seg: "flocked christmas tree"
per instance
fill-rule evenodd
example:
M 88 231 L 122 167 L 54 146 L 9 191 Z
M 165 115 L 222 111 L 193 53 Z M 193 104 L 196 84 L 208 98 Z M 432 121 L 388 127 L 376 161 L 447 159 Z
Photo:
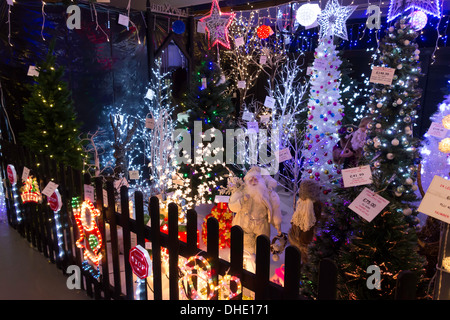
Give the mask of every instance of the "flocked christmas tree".
M 423 279 L 423 258 L 417 254 L 417 236 L 415 228 L 418 222 L 414 206 L 417 174 L 417 165 L 420 160 L 418 150 L 419 139 L 413 137 L 412 129 L 419 105 L 421 93 L 418 83 L 421 70 L 419 64 L 419 51 L 414 41 L 418 34 L 411 27 L 406 17 L 403 17 L 390 28 L 380 43 L 378 65 L 396 70 L 391 85 L 374 83 L 370 106 L 373 120 L 369 125 L 363 162 L 371 165 L 373 184 L 353 188 L 359 192 L 366 187 L 390 202 L 370 223 L 353 213 L 351 233 L 346 244 L 342 246 L 338 263 L 340 270 L 338 285 L 341 299 L 394 299 L 396 282 L 401 271 L 410 270 L 416 275 L 419 285 Z M 370 265 L 380 268 L 380 289 L 369 289 L 367 285 L 368 278 L 372 273 L 367 271 Z M 351 202 L 355 199 L 347 199 Z
M 47 155 L 51 158 L 75 168 L 81 169 L 84 155 L 78 141 L 79 131 L 79 124 L 77 121 L 70 90 L 69 90 L 66 82 L 62 80 L 64 73 L 64 67 L 55 65 L 54 42 L 52 42 L 47 53 L 45 60 L 37 64 L 36 68 L 39 73 L 34 79 L 35 82 L 28 87 L 31 92 L 30 97 L 24 106 L 23 113 L 25 129 L 21 134 L 23 144 L 36 154 L 42 154 Z
M 333 146 L 338 142 L 338 131 L 342 123 L 343 113 L 343 108 L 339 102 L 340 94 L 339 90 L 340 82 L 340 71 L 338 70 L 341 63 L 334 45 L 332 36 L 326 36 L 321 39 L 319 44 L 314 53 L 315 58 L 310 76 L 310 99 L 308 105 L 308 112 L 307 133 L 305 141 L 305 150 L 303 154 L 305 157 L 304 176 L 319 181 L 324 194 L 328 194 L 337 182 L 338 176 L 335 164 L 333 163 L 332 154 Z
M 226 183 L 228 172 L 224 162 L 225 156 L 223 147 L 217 149 L 214 142 L 225 138 L 225 130 L 232 127 L 234 109 L 229 95 L 225 94 L 227 85 L 220 67 L 207 57 L 197 66 L 193 74 L 192 82 L 183 107 L 185 118 L 179 123 L 178 128 L 187 130 L 190 134 L 191 140 L 191 154 L 186 150 L 174 150 L 186 158 L 186 163 L 178 163 L 179 167 L 176 180 L 178 184 L 178 189 L 182 189 L 188 208 L 203 203 L 213 203 L 215 195 L 219 194 L 218 189 Z M 222 140 L 220 145 L 224 146 L 226 141 Z

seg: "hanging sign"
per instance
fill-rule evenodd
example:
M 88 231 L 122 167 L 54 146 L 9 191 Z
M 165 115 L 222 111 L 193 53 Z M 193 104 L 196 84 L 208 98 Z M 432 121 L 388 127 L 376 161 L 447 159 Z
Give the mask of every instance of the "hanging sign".
M 380 196 L 374 192 L 367 188 L 364 189 L 349 206 L 349 210 L 350 209 L 369 222 L 370 222 L 388 205 L 389 201 Z
M 344 186 L 345 188 L 350 187 L 352 187 L 362 185 L 371 184 L 372 182 L 372 175 L 369 164 L 365 166 L 353 168 L 345 169 L 342 170 L 342 175 Z
M 446 223 L 450 223 L 450 181 L 443 178 L 439 176 L 435 175 L 423 198 L 423 199 L 419 206 L 418 211 L 445 222 Z
M 30 173 L 30 169 L 26 167 L 23 168 L 22 176 L 22 180 L 24 183 L 27 179 Z
M 264 106 L 270 108 L 274 108 L 275 104 L 275 99 L 269 96 L 266 96 L 264 104 Z
M 432 122 L 427 132 L 427 134 L 438 138 L 445 138 L 447 134 L 447 130 L 442 123 L 434 122 Z
M 393 78 L 395 70 L 396 69 L 390 68 L 388 68 L 384 67 L 374 66 L 372 69 L 371 75 L 369 81 L 369 82 L 374 83 L 385 85 L 391 85 L 392 83 Z
M 41 193 L 48 197 L 50 197 L 55 191 L 58 187 L 58 184 L 57 184 L 53 182 L 51 180 L 43 190 Z
M 289 148 L 283 148 L 285 149 L 277 150 L 275 153 L 275 154 L 278 159 L 278 161 L 279 163 L 292 159 L 292 156 L 290 152 Z
M 94 187 L 90 185 L 84 184 L 84 200 L 89 200 L 93 203 L 95 202 L 94 195 Z

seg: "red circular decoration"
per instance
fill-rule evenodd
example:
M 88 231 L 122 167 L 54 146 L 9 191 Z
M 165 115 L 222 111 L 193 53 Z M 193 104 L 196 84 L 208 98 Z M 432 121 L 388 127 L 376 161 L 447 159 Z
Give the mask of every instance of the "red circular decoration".
M 131 266 L 132 270 L 134 274 L 141 279 L 144 279 L 148 277 L 151 266 L 150 258 L 147 252 L 142 246 L 138 245 L 130 250 L 129 255 L 129 262 Z
M 47 201 L 51 209 L 51 210 L 55 211 L 55 212 L 60 210 L 62 206 L 62 202 L 60 194 L 58 190 L 56 189 L 53 194 L 49 197 L 47 197 Z
M 260 39 L 265 39 L 267 38 L 274 33 L 271 27 L 270 26 L 262 25 L 257 29 L 257 34 Z

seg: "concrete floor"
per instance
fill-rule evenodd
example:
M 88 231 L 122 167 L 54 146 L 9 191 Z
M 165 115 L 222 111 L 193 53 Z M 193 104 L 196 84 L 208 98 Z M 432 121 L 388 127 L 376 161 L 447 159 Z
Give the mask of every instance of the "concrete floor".
M 55 264 L 49 262 L 38 250 L 34 248 L 11 227 L 0 219 L 0 300 L 91 300 L 83 290 L 69 290 L 66 285 L 67 277 L 62 274 L 62 271 L 57 268 Z

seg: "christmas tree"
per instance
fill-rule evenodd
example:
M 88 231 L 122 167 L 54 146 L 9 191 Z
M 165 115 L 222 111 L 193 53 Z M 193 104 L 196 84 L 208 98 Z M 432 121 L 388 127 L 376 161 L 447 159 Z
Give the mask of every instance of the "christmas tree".
M 70 90 L 68 88 L 67 83 L 63 81 L 64 69 L 62 66 L 56 66 L 54 52 L 54 40 L 50 46 L 47 54 L 45 60 L 37 64 L 36 68 L 40 75 L 34 77 L 34 83 L 28 86 L 31 94 L 23 109 L 23 114 L 25 126 L 25 130 L 21 134 L 22 142 L 31 151 L 37 154 L 42 154 L 47 155 L 51 158 L 81 170 L 84 156 L 78 138 L 80 125 L 77 121 Z
M 403 17 L 390 28 L 380 43 L 378 64 L 382 67 L 390 68 L 395 71 L 391 85 L 374 83 L 370 106 L 373 121 L 368 125 L 368 129 L 363 162 L 371 165 L 373 184 L 355 187 L 359 192 L 366 187 L 389 202 L 374 219 L 370 222 L 352 213 L 351 225 L 352 231 L 349 235 L 349 242 L 341 247 L 338 263 L 341 267 L 338 282 L 340 297 L 344 299 L 391 299 L 395 296 L 396 279 L 402 270 L 412 270 L 421 284 L 423 272 L 423 260 L 417 251 L 417 236 L 415 228 L 418 222 L 413 204 L 416 199 L 415 191 L 416 169 L 420 160 L 418 150 L 419 140 L 412 135 L 412 126 L 417 113 L 421 91 L 417 84 L 421 70 L 419 66 L 419 51 L 414 41 L 418 34 L 410 26 L 407 18 Z M 379 289 L 369 288 L 367 282 L 372 267 L 379 268 L 381 281 Z M 351 202 L 355 199 L 347 199 Z
M 178 124 L 178 129 L 186 129 L 191 135 L 191 155 L 187 150 L 183 150 L 186 161 L 176 164 L 179 166 L 178 173 L 178 189 L 182 190 L 189 209 L 199 203 L 213 203 L 215 195 L 219 194 L 218 189 L 226 183 L 226 179 L 228 172 L 224 162 L 224 151 L 222 147 L 225 143 L 225 130 L 233 127 L 232 121 L 234 109 L 230 97 L 225 94 L 227 85 L 220 67 L 207 57 L 196 67 L 192 79 L 191 87 L 186 97 L 186 101 L 182 106 L 182 111 L 188 116 Z M 214 146 L 220 144 L 220 151 Z
M 338 178 L 335 166 L 332 159 L 332 155 L 333 147 L 338 140 L 338 131 L 342 123 L 343 109 L 339 102 L 340 94 L 339 90 L 340 82 L 340 74 L 339 69 L 341 62 L 338 56 L 331 36 L 325 36 L 320 42 L 314 53 L 315 58 L 310 76 L 310 95 L 308 107 L 308 117 L 304 156 L 305 158 L 304 175 L 310 179 L 314 179 L 320 182 L 323 193 L 328 194 L 336 183 Z

